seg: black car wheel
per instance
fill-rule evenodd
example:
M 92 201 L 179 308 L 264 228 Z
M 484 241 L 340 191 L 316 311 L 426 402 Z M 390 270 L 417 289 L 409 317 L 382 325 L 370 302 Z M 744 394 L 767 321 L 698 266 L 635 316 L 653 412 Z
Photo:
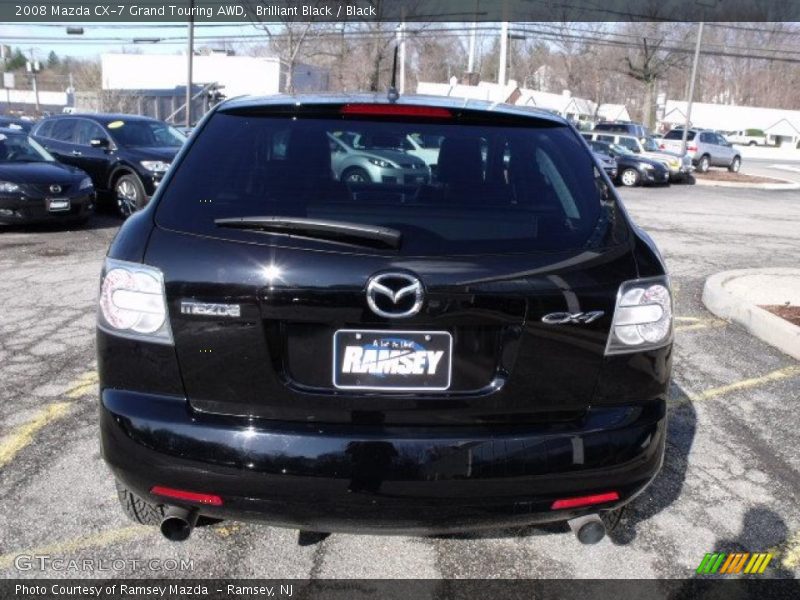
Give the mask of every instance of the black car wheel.
M 728 167 L 729 172 L 738 173 L 741 165 L 741 161 L 740 157 L 736 156 Z
M 145 206 L 145 191 L 139 179 L 134 175 L 127 174 L 119 178 L 114 185 L 114 195 L 116 200 L 118 213 L 124 219 Z
M 370 183 L 371 179 L 368 173 L 364 169 L 357 167 L 353 167 L 346 170 L 343 175 L 342 179 L 346 182 L 353 183 Z
M 700 159 L 697 166 L 697 170 L 702 173 L 708 172 L 710 165 L 710 161 L 708 155 L 703 155 Z
M 640 175 L 636 169 L 630 168 L 626 168 L 620 175 L 620 180 L 623 185 L 627 187 L 633 187 L 638 185 L 640 181 Z

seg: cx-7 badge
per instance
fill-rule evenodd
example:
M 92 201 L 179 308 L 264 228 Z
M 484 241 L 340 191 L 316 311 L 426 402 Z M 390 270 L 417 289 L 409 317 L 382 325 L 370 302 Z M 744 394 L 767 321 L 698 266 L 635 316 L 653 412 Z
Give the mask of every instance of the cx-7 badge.
M 540 319 L 543 323 L 552 325 L 565 324 L 587 324 L 596 320 L 604 315 L 604 311 L 592 311 L 588 312 L 579 312 L 575 313 L 561 312 L 556 312 L 545 315 Z

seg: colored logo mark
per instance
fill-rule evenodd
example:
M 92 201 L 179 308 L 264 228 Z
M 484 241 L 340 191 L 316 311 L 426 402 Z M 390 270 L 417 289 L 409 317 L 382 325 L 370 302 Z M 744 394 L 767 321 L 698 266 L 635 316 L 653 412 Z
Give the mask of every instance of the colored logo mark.
M 773 557 L 773 553 L 707 553 L 696 570 L 697 574 L 735 574 L 739 573 L 750 574 L 762 574 Z

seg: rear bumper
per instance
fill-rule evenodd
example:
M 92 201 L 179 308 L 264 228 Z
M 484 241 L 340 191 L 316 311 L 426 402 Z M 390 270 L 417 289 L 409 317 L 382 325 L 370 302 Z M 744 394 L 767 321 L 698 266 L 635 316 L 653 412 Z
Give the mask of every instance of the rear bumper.
M 373 428 L 260 422 L 194 413 L 182 397 L 160 396 L 106 389 L 101 396 L 101 432 L 103 455 L 118 479 L 138 494 L 156 503 L 165 501 L 148 493 L 154 484 L 222 496 L 223 506 L 199 506 L 202 516 L 266 521 L 279 526 L 321 531 L 439 533 L 563 520 L 581 514 L 615 508 L 629 501 L 651 481 L 662 465 L 666 432 L 666 408 L 663 400 L 632 406 L 591 409 L 579 423 L 558 423 L 509 428 Z M 588 508 L 552 511 L 553 500 L 616 490 L 621 498 L 616 502 Z

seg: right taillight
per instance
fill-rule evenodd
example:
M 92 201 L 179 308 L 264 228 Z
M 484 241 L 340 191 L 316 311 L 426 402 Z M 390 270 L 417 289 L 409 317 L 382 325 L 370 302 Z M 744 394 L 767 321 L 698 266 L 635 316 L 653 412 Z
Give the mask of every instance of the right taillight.
M 672 323 L 673 319 L 671 295 L 668 277 L 651 278 L 626 281 L 620 287 L 618 294 L 611 328 L 606 349 L 606 355 L 642 351 L 661 347 L 672 342 Z
M 114 335 L 159 343 L 172 344 L 173 340 L 168 317 L 162 271 L 154 267 L 107 258 L 102 277 L 99 301 L 98 320 L 99 328 Z

